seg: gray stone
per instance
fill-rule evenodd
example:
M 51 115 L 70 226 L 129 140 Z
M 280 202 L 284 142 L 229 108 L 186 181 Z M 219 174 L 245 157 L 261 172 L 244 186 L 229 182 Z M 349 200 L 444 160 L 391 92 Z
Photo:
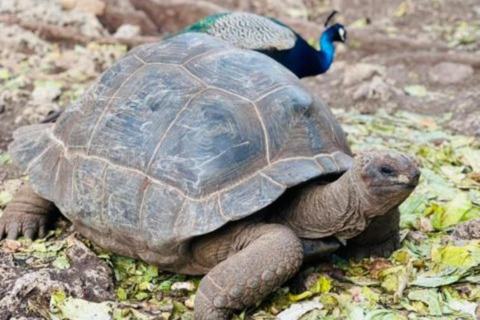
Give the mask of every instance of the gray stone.
M 344 86 L 349 86 L 357 84 L 365 80 L 371 79 L 375 75 L 383 76 L 385 73 L 385 67 L 380 65 L 364 63 L 358 63 L 347 67 L 346 66 L 343 81 Z
M 461 82 L 473 75 L 474 71 L 473 67 L 469 65 L 449 62 L 442 62 L 430 68 L 429 74 L 430 80 L 442 84 L 452 84 Z

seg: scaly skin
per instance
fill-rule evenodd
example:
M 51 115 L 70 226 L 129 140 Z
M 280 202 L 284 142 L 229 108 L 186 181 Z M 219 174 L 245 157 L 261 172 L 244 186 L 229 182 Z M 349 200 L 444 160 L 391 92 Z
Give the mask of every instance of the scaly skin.
M 56 211 L 56 208 L 53 203 L 42 198 L 35 193 L 27 183 L 17 192 L 14 199 L 7 206 L 3 215 L 0 220 L 0 241 L 6 234 L 8 239 L 16 239 L 20 236 L 24 236 L 27 238 L 32 239 L 36 237 L 42 238 L 46 236 L 47 225 Z
M 223 232 L 204 237 L 194 244 L 193 250 L 195 258 L 203 263 L 207 261 L 211 264 L 216 264 L 201 281 L 195 300 L 195 320 L 213 320 L 228 319 L 234 310 L 241 310 L 264 298 L 287 280 L 298 272 L 303 260 L 303 251 L 300 239 L 288 228 L 282 225 L 276 224 L 241 223 L 231 228 L 227 229 Z
M 347 247 L 342 248 L 340 254 L 348 258 L 356 260 L 373 256 L 387 258 L 394 251 L 400 247 L 400 240 L 399 235 L 400 225 L 399 227 L 400 213 L 398 208 L 394 208 L 385 215 L 374 218 L 370 223 L 366 230 L 357 236 L 349 240 Z

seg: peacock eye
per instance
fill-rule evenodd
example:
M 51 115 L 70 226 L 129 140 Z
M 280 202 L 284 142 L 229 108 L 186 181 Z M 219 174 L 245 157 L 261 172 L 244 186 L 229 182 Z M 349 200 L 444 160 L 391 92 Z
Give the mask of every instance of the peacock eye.
M 395 171 L 392 167 L 384 165 L 385 166 L 381 166 L 379 170 L 383 175 L 388 176 L 393 176 L 395 175 Z

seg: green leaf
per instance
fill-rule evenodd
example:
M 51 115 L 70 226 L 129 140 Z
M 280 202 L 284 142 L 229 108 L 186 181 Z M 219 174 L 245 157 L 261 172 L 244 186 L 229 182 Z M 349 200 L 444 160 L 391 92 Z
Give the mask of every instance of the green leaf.
M 6 191 L 2 191 L 1 193 L 0 191 L 0 206 L 4 206 L 13 199 L 13 195 L 10 193 Z
M 427 95 L 428 93 L 427 89 L 422 85 L 411 85 L 405 87 L 404 90 L 406 94 L 412 96 L 423 97 Z
M 145 275 L 144 277 L 145 281 L 150 281 L 155 278 L 158 277 L 159 273 L 158 272 L 158 268 L 155 266 L 149 265 L 146 270 Z
M 436 291 L 432 290 L 427 290 L 421 289 L 423 290 L 413 290 L 408 293 L 408 299 L 413 300 L 420 301 L 424 303 L 428 306 L 428 314 L 435 316 L 439 316 L 442 315 L 442 308 L 443 302 L 440 296 Z
M 135 295 L 135 299 L 138 300 L 144 300 L 150 297 L 151 295 L 150 293 L 144 292 L 139 292 Z
M 322 294 L 326 293 L 330 291 L 332 287 L 332 280 L 328 277 L 324 275 L 321 275 L 314 283 L 310 288 L 310 291 L 315 294 L 319 294 L 318 293 Z
M 466 148 L 462 150 L 462 157 L 465 164 L 471 166 L 475 172 L 480 172 L 480 150 L 471 148 Z
M 407 199 L 399 208 L 401 213 L 401 217 L 400 224 L 401 228 L 406 228 L 413 229 L 419 216 L 425 211 L 427 204 L 427 200 L 425 196 L 421 194 L 414 194 L 407 198 Z
M 429 273 L 418 274 L 416 281 L 410 282 L 410 285 L 425 287 L 438 287 L 448 285 L 456 282 L 460 280 L 467 270 L 465 270 L 454 268 L 447 268 L 442 271 L 437 273 L 436 274 L 433 270 Z
M 365 318 L 365 320 L 408 320 L 408 318 L 392 310 L 389 310 L 381 309 L 379 310 L 375 310 L 368 312 Z
M 406 271 L 406 270 L 405 266 L 396 266 L 381 271 L 379 274 L 382 280 L 381 286 L 387 290 L 385 291 L 392 293 L 396 292 L 404 275 Z
M 9 154 L 10 153 L 5 152 L 1 154 L 0 155 L 0 165 L 4 165 L 12 163 L 11 162 L 11 158 Z
M 75 320 L 111 320 L 111 315 L 113 311 L 109 303 L 95 303 L 80 299 L 68 298 L 62 302 L 58 304 L 59 313 L 54 315 L 62 319 Z
M 159 285 L 158 289 L 161 291 L 170 291 L 173 283 L 173 281 L 169 279 L 168 280 L 162 281 Z
M 470 267 L 476 264 L 475 263 L 472 258 L 469 251 L 466 247 L 447 246 L 442 248 L 434 247 L 432 250 L 432 261 L 441 264 L 448 266 L 457 267 Z
M 118 287 L 120 288 L 117 288 L 116 293 L 117 298 L 121 301 L 123 301 L 127 300 L 127 292 L 122 287 Z
M 52 262 L 52 266 L 58 269 L 64 270 L 65 269 L 69 269 L 70 267 L 70 262 L 68 258 L 64 252 L 61 252 L 56 259 Z
M 474 208 L 467 192 L 458 192 L 452 200 L 446 206 L 445 211 L 436 211 L 432 219 L 432 224 L 435 229 L 440 230 L 447 228 L 460 222 L 465 220 L 467 213 Z
M 4 68 L 0 68 L 0 80 L 6 80 L 10 78 L 10 74 L 8 69 Z
M 288 295 L 288 299 L 291 301 L 295 302 L 299 301 L 304 300 L 314 295 L 313 294 L 311 291 L 304 291 L 303 293 L 295 295 L 291 294 Z

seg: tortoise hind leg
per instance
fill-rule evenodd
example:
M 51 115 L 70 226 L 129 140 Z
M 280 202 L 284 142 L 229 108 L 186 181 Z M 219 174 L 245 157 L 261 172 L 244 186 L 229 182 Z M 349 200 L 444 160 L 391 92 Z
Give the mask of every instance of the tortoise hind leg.
M 8 239 L 16 239 L 22 235 L 28 238 L 32 239 L 36 237 L 42 238 L 46 236 L 47 225 L 56 210 L 56 208 L 53 203 L 38 196 L 27 183 L 26 185 L 22 186 L 13 199 L 7 206 L 2 217 L 0 219 L 0 240 L 7 236 Z
M 201 282 L 195 301 L 195 320 L 218 320 L 229 319 L 234 310 L 241 310 L 264 298 L 291 277 L 299 270 L 303 257 L 303 252 L 300 240 L 291 230 L 284 226 L 276 224 L 251 224 L 241 230 L 232 228 L 218 235 L 214 234 L 202 243 L 194 248 L 194 256 L 201 261 L 203 257 L 211 262 L 211 257 L 221 255 L 230 248 L 234 248 L 234 252 L 208 272 Z

